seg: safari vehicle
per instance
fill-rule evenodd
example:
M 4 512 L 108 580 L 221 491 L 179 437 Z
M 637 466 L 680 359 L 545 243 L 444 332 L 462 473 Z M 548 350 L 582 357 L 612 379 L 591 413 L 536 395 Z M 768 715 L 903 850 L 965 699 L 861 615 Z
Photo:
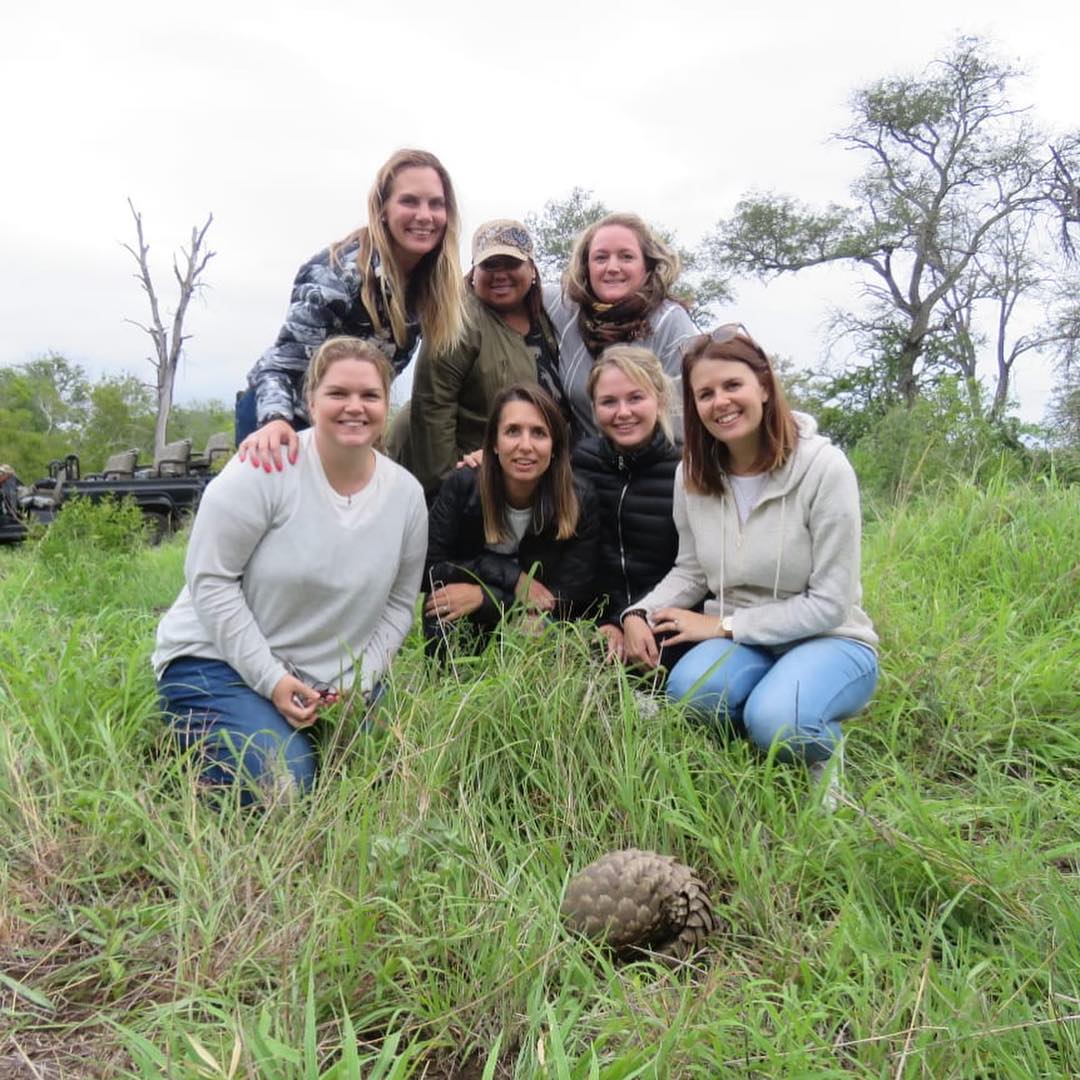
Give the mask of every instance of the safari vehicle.
M 82 475 L 79 457 L 73 453 L 49 463 L 48 476 L 29 487 L 19 487 L 14 498 L 5 493 L 3 516 L 0 520 L 0 542 L 17 542 L 25 537 L 27 524 L 32 521 L 50 523 L 69 498 L 84 497 L 96 503 L 103 499 L 130 497 L 136 502 L 150 526 L 150 537 L 156 541 L 176 529 L 195 512 L 204 489 L 219 465 L 224 463 L 232 453 L 232 436 L 228 432 L 211 435 L 202 454 L 192 455 L 190 438 L 168 443 L 150 466 L 139 468 L 136 448 L 109 456 L 100 473 Z

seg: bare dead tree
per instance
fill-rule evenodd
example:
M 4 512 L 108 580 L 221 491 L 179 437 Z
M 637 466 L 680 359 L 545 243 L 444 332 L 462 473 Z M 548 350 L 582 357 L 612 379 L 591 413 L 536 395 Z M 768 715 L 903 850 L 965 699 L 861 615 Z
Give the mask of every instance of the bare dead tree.
M 179 286 L 179 297 L 169 330 L 162 322 L 158 298 L 152 280 L 147 259 L 149 245 L 145 242 L 141 215 L 129 197 L 128 202 L 136 227 L 137 249 L 128 244 L 123 245 L 137 262 L 139 270 L 135 276 L 147 295 L 151 313 L 149 326 L 131 319 L 126 320 L 146 332 L 154 344 L 155 356 L 149 359 L 156 373 L 157 414 L 155 428 L 155 456 L 159 456 L 167 440 L 167 427 L 172 405 L 174 382 L 183 344 L 191 336 L 183 334 L 183 323 L 192 294 L 204 285 L 200 278 L 208 262 L 216 253 L 204 248 L 206 236 L 213 219 L 212 212 L 201 228 L 193 225 L 189 249 L 180 248 L 184 261 L 183 272 L 175 255 L 173 261 L 173 271 Z
M 1063 250 L 1069 258 L 1075 258 L 1077 254 L 1071 231 L 1071 226 L 1080 226 L 1080 182 L 1074 176 L 1074 163 L 1069 160 L 1070 150 L 1074 159 L 1080 146 L 1080 136 L 1075 135 L 1065 144 L 1050 148 L 1054 161 L 1053 185 L 1051 191 L 1051 196 L 1059 209 L 1061 218 L 1060 229 L 1060 242 Z

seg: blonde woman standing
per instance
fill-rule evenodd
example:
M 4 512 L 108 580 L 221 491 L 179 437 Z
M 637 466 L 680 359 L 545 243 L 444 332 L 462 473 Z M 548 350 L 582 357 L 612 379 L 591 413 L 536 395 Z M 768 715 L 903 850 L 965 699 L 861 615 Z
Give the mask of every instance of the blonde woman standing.
M 266 470 L 282 468 L 282 449 L 293 462 L 298 448 L 297 432 L 310 424 L 301 390 L 310 355 L 330 336 L 344 334 L 371 341 L 386 355 L 395 376 L 406 367 L 421 334 L 435 354 L 450 349 L 460 339 L 464 325 L 464 297 L 458 253 L 460 224 L 456 198 L 449 175 L 436 156 L 421 150 L 400 150 L 380 168 L 368 197 L 368 223 L 309 259 L 296 274 L 287 317 L 273 345 L 259 359 L 248 375 L 248 391 L 237 402 L 236 435 L 240 458 Z

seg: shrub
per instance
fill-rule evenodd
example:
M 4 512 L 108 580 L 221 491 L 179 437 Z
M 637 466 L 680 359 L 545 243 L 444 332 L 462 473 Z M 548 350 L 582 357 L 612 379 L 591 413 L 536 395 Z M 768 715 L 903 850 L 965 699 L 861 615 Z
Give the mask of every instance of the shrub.
M 145 545 L 146 525 L 142 512 L 132 498 L 106 499 L 96 503 L 86 498 L 77 497 L 64 503 L 62 510 L 43 536 L 38 547 L 40 557 L 49 564 L 85 559 L 86 555 L 130 555 Z

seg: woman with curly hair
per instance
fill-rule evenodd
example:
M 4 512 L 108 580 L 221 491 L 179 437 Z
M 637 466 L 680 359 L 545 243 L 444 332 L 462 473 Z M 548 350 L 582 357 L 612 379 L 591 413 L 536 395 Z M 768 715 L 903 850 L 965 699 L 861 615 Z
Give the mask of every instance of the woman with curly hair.
M 248 390 L 237 402 L 236 438 L 240 456 L 256 467 L 282 469 L 282 447 L 293 462 L 299 446 L 296 432 L 310 426 L 301 386 L 311 356 L 327 337 L 343 334 L 374 342 L 390 362 L 395 376 L 405 369 L 421 334 L 433 353 L 445 352 L 457 343 L 464 329 L 464 297 L 459 260 L 459 214 L 452 182 L 441 162 L 429 152 L 405 149 L 397 152 L 380 168 L 368 197 L 368 223 L 306 261 L 296 275 L 287 317 L 274 343 L 259 359 L 248 375 Z
M 678 386 L 682 348 L 699 332 L 684 307 L 671 296 L 679 271 L 679 257 L 637 214 L 612 213 L 586 228 L 577 238 L 560 286 L 544 287 L 544 302 L 558 334 L 560 377 L 570 405 L 574 441 L 597 433 L 588 386 L 589 371 L 604 349 L 616 343 L 637 344 L 653 352 Z M 676 435 L 681 438 L 681 424 L 676 423 Z

